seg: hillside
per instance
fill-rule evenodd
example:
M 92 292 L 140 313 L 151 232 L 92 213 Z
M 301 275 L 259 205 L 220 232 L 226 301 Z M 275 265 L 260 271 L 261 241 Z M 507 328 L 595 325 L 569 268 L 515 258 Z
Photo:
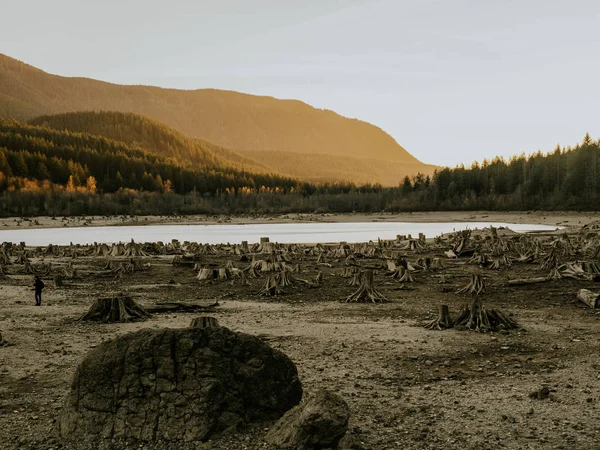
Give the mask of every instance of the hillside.
M 352 181 L 371 176 L 373 160 L 381 167 L 394 160 L 385 173 L 375 170 L 377 178 L 370 181 L 396 185 L 403 176 L 418 171 L 430 174 L 435 167 L 421 163 L 381 129 L 362 121 L 343 117 L 331 111 L 316 109 L 302 102 L 249 95 L 235 92 L 207 89 L 187 91 L 146 86 L 124 86 L 83 78 L 67 78 L 50 74 L 0 54 L 0 116 L 25 120 L 41 115 L 78 111 L 111 111 L 130 112 L 143 115 L 167 125 L 188 136 L 204 139 L 218 145 L 238 151 L 270 151 L 329 155 L 361 159 Z M 309 171 L 319 171 L 318 177 L 328 177 L 329 167 L 310 167 Z M 272 166 L 267 159 L 260 163 Z
M 39 188 L 44 189 L 65 186 L 72 190 L 93 186 L 93 192 L 111 193 L 123 188 L 139 191 L 189 193 L 214 194 L 224 190 L 252 189 L 263 186 L 270 189 L 287 190 L 298 185 L 294 179 L 265 174 L 252 174 L 239 170 L 211 165 L 201 168 L 171 157 L 162 156 L 123 142 L 99 136 L 24 124 L 10 119 L 0 119 L 0 191 Z M 51 183 L 46 187 L 43 182 Z
M 190 138 L 177 131 L 158 122 L 136 114 L 113 112 L 91 112 L 87 111 L 41 116 L 31 119 L 29 123 L 58 130 L 67 130 L 72 132 L 85 133 L 101 136 L 123 142 L 129 146 L 138 147 L 159 155 L 174 158 L 180 161 L 189 163 L 194 168 L 230 167 L 256 173 L 275 173 L 273 169 L 250 159 L 236 152 L 199 139 Z

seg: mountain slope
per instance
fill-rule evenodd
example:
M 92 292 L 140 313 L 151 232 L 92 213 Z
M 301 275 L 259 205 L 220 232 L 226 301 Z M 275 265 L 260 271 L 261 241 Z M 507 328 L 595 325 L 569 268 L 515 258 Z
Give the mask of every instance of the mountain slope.
M 11 119 L 0 119 L 0 192 L 7 189 L 22 189 L 27 187 L 27 181 L 46 182 L 63 186 L 70 182 L 73 189 L 86 186 L 91 176 L 94 184 L 103 192 L 114 192 L 121 188 L 158 192 L 173 191 L 183 194 L 193 192 L 204 194 L 214 194 L 220 191 L 243 188 L 250 189 L 263 186 L 274 189 L 288 190 L 297 185 L 297 181 L 289 178 L 262 173 L 254 174 L 230 168 L 215 166 L 193 167 L 188 163 L 115 140 L 100 136 L 25 124 Z
M 237 150 L 290 152 L 299 153 L 322 154 L 402 163 L 399 170 L 396 164 L 391 165 L 385 181 L 381 179 L 371 180 L 395 184 L 405 175 L 417 171 L 432 173 L 433 167 L 420 162 L 399 145 L 393 138 L 375 126 L 359 120 L 345 118 L 331 111 L 320 110 L 298 101 L 278 99 L 210 89 L 187 91 L 144 86 L 124 86 L 83 78 L 66 78 L 50 74 L 0 54 L 0 116 L 26 120 L 38 115 L 77 111 L 113 111 L 130 112 L 146 116 L 172 127 L 188 136 L 201 138 L 222 146 Z M 268 165 L 269 161 L 260 161 Z M 369 161 L 363 161 L 368 167 Z
M 55 129 L 101 136 L 123 142 L 132 147 L 139 147 L 162 156 L 170 157 L 190 163 L 191 167 L 200 168 L 227 167 L 246 170 L 255 173 L 277 172 L 270 168 L 236 152 L 199 139 L 190 138 L 158 122 L 136 114 L 113 112 L 94 112 L 86 111 L 40 116 L 30 120 L 29 124 Z

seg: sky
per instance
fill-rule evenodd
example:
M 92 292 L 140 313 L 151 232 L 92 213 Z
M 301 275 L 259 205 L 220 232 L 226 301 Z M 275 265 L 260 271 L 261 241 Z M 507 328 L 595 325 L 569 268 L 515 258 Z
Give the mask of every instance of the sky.
M 301 100 L 313 106 L 370 122 L 392 135 L 407 150 L 425 163 L 453 166 L 503 156 L 553 150 L 557 144 L 570 145 L 580 142 L 587 131 L 594 138 L 600 137 L 600 58 L 600 2 L 591 0 L 245 0 L 0 0 L 0 52 L 57 75 L 82 76 L 123 84 L 141 84 L 184 89 L 215 88 Z

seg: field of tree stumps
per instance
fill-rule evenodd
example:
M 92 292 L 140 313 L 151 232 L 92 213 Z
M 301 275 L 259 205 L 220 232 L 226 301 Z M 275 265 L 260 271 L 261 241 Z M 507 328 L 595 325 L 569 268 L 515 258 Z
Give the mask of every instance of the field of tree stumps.
M 251 335 L 288 356 L 295 364 L 305 400 L 324 388 L 346 401 L 350 414 L 344 448 L 366 449 L 599 448 L 600 360 L 600 300 L 600 222 L 591 223 L 554 232 L 520 234 L 507 229 L 464 230 L 441 236 L 399 236 L 394 240 L 363 243 L 279 244 L 265 238 L 259 243 L 208 245 L 190 242 L 105 244 L 37 247 L 4 243 L 0 254 L 0 448 L 126 448 L 277 449 L 267 435 L 276 418 L 252 421 L 201 440 L 180 442 L 167 439 L 126 441 L 108 436 L 100 442 L 64 440 L 58 430 L 77 367 L 88 353 L 123 335 L 144 330 L 224 327 Z M 45 284 L 41 306 L 34 306 L 33 277 L 38 274 Z

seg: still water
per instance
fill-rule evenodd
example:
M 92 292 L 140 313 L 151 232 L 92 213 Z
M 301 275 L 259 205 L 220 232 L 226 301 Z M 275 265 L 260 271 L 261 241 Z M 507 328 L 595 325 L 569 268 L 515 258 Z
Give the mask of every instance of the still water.
M 33 246 L 80 244 L 128 242 L 132 239 L 138 242 L 169 242 L 173 239 L 212 244 L 224 243 L 259 242 L 260 237 L 269 237 L 272 242 L 289 243 L 366 242 L 379 239 L 393 239 L 398 235 L 406 235 L 411 234 L 416 237 L 420 231 L 430 237 L 457 230 L 490 227 L 507 227 L 517 232 L 538 231 L 552 231 L 561 227 L 532 224 L 514 224 L 491 222 L 449 222 L 427 223 L 392 222 L 363 222 L 361 223 L 311 223 L 212 225 L 168 225 L 134 226 L 78 227 L 44 229 L 0 230 L 0 242 L 24 242 L 28 245 Z

